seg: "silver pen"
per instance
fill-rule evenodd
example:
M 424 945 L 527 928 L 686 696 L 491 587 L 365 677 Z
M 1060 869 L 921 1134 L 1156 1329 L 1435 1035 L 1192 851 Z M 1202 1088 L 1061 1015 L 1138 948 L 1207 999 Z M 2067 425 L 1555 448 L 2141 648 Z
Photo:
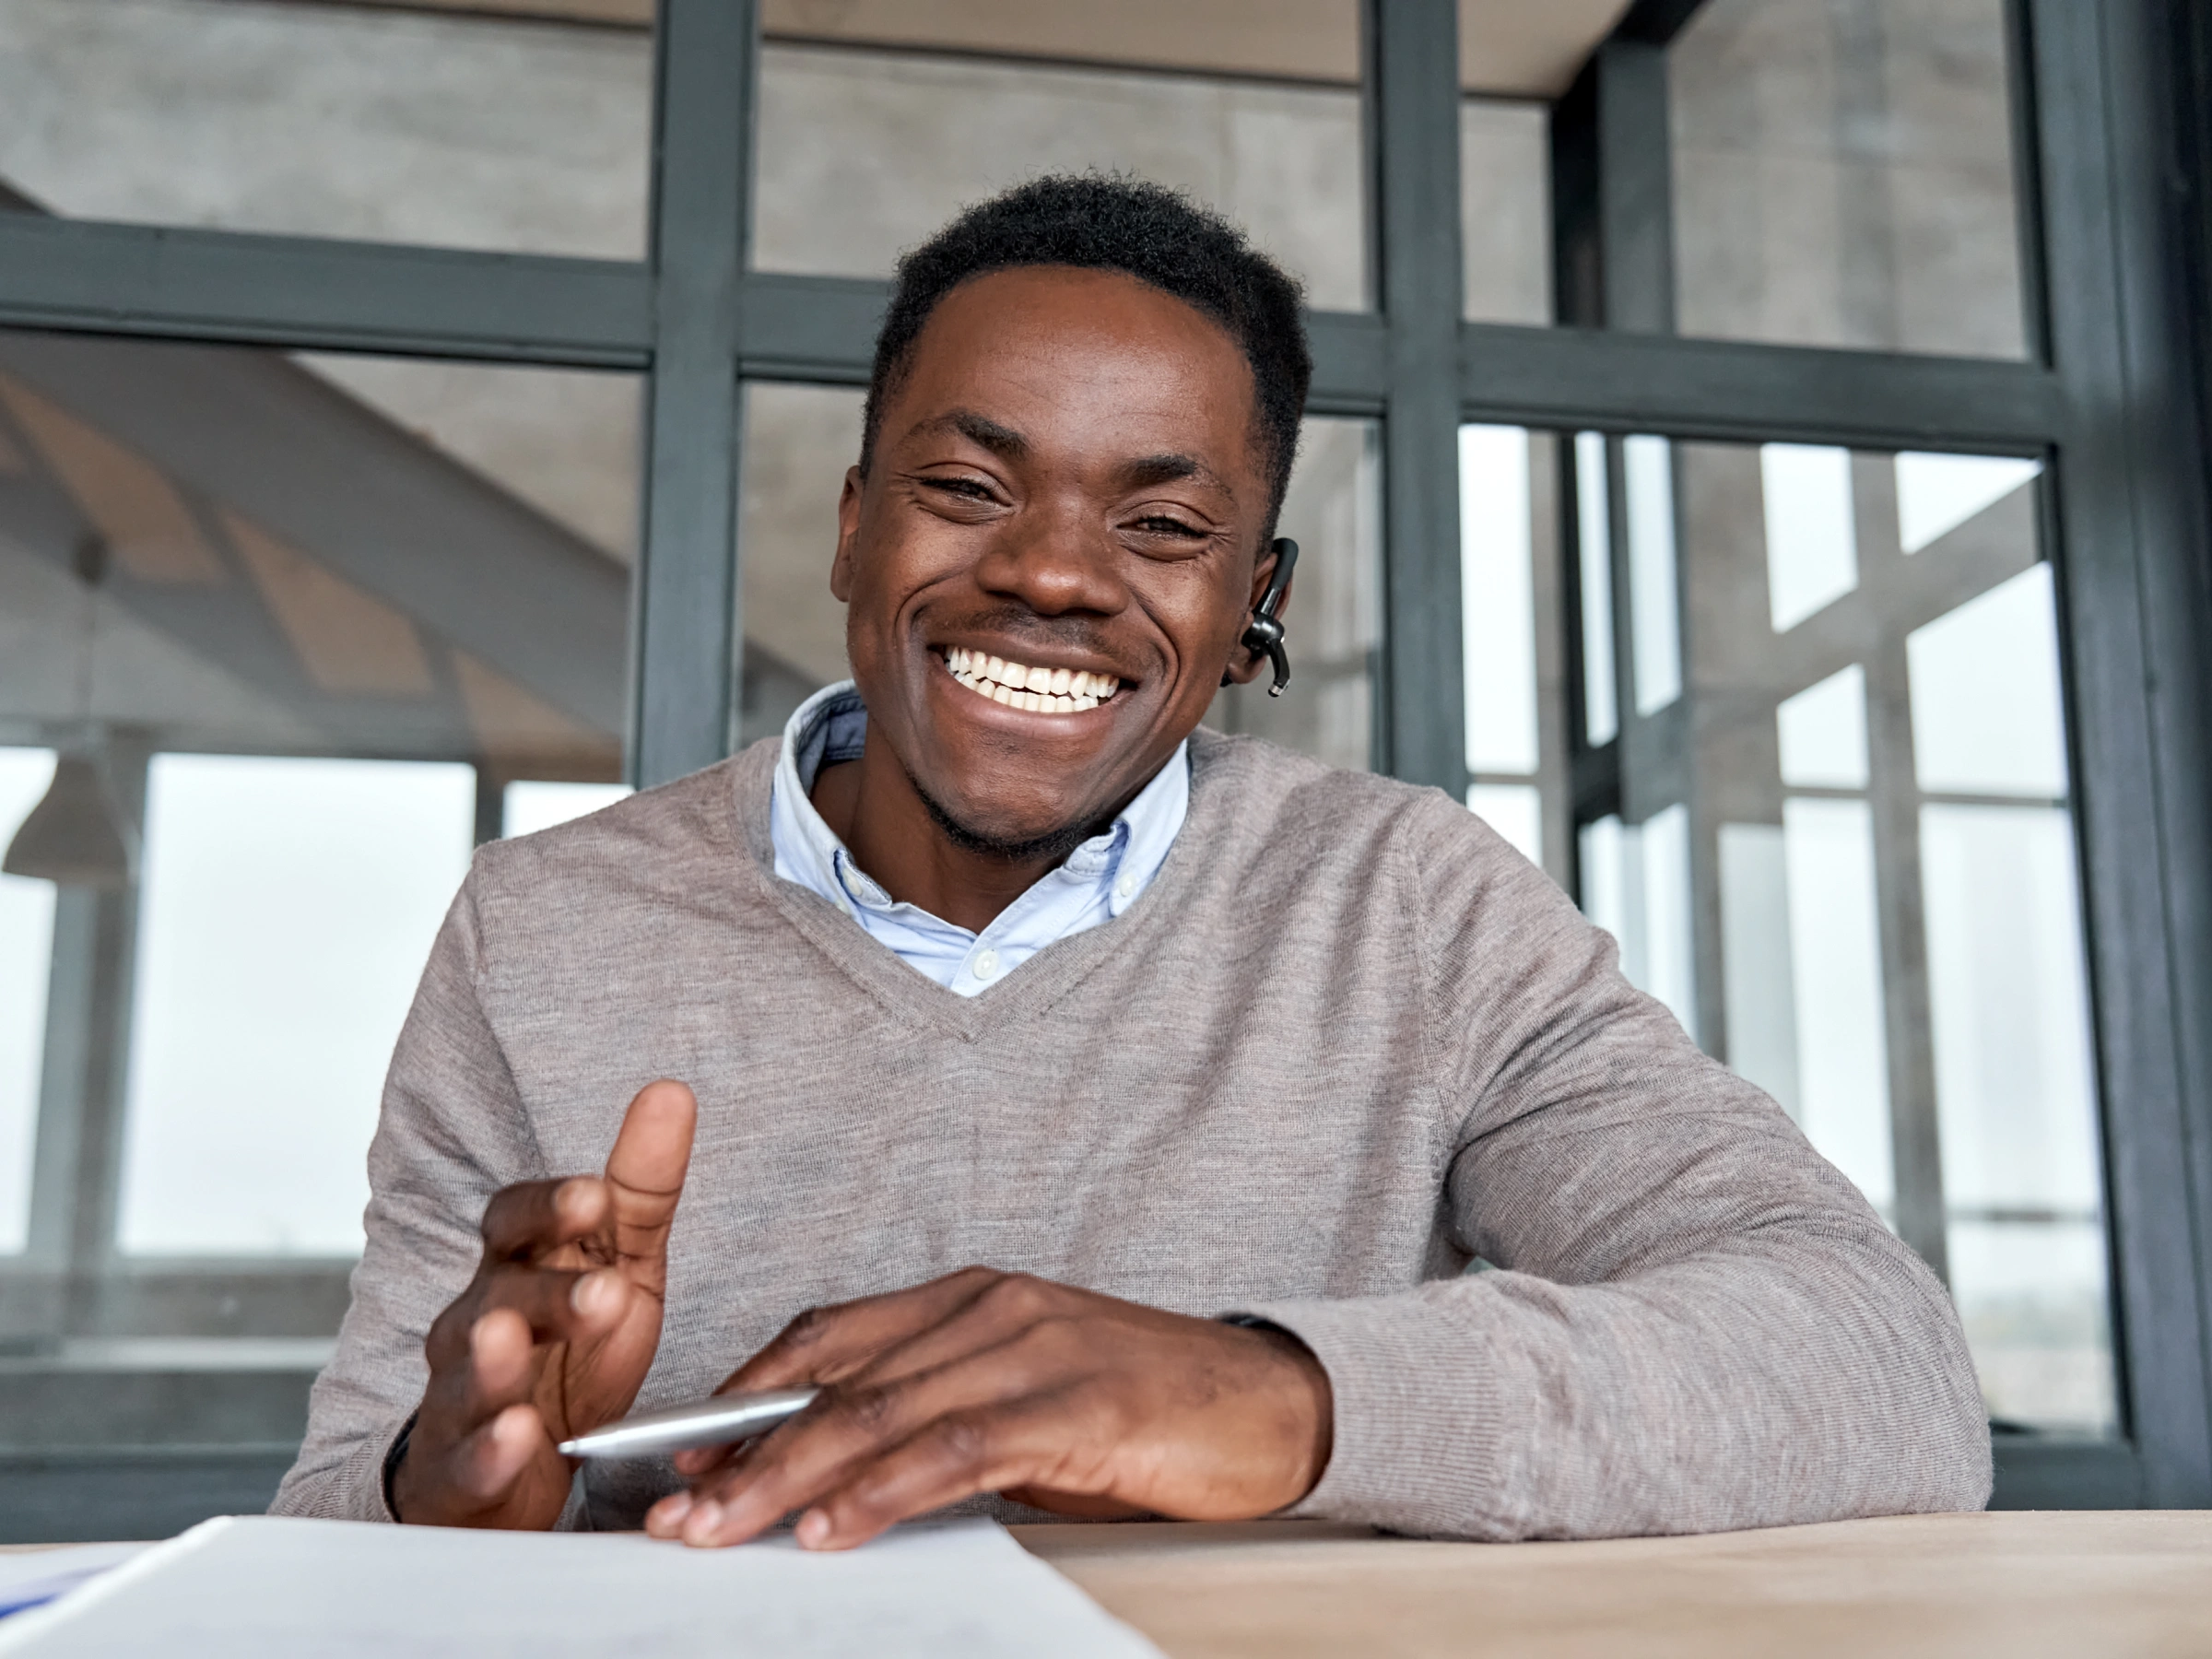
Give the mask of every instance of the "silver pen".
M 762 1435 L 804 1410 L 819 1394 L 814 1387 L 721 1394 L 698 1402 L 632 1416 L 559 1442 L 558 1450 L 564 1456 L 594 1459 L 635 1458 L 700 1447 L 733 1443 Z

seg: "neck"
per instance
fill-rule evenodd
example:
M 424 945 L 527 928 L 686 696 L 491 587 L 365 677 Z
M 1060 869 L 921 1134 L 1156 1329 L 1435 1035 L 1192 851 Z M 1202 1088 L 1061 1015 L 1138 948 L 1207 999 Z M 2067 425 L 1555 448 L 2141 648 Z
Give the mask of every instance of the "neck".
M 860 759 L 821 769 L 808 793 L 814 806 L 862 869 L 897 901 L 910 903 L 971 932 L 979 932 L 1066 856 L 1065 845 L 1016 855 L 967 844 L 931 808 L 907 771 L 871 724 Z

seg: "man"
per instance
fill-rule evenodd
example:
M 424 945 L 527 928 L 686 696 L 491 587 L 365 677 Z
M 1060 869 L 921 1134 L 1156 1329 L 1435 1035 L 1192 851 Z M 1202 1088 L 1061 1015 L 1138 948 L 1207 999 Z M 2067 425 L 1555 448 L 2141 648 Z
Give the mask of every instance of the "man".
M 1767 1098 L 1700 1053 L 1557 888 L 1449 797 L 1196 729 L 1219 682 L 1259 671 L 1240 641 L 1265 582 L 1309 371 L 1295 285 L 1218 219 L 1152 186 L 1044 179 L 971 210 L 903 263 L 877 353 L 861 455 L 843 486 L 831 587 L 846 605 L 853 684 L 818 694 L 774 743 L 561 829 L 483 849 L 438 941 L 392 1065 L 355 1298 L 279 1512 L 472 1525 L 636 1527 L 700 1546 L 740 1542 L 795 1512 L 801 1544 L 850 1547 L 901 1518 L 974 1500 L 1007 1513 L 1338 1516 L 1418 1533 L 1496 1537 L 1687 1531 L 1981 1505 L 1991 1476 L 1983 1413 L 1956 1318 L 1939 1285 Z M 554 1444 L 598 1423 L 712 1391 L 821 1383 L 816 1406 L 745 1453 L 574 1469 Z

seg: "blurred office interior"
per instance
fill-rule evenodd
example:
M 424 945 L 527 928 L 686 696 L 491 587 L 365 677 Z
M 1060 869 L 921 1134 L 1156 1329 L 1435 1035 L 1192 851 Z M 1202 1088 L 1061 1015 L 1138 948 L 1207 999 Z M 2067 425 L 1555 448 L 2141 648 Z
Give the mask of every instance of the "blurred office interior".
M 844 675 L 843 618 L 826 580 L 875 322 L 893 260 L 963 205 L 1038 171 L 1101 168 L 1177 184 L 1230 215 L 1306 283 L 1319 370 L 1282 530 L 1301 542 L 1288 697 L 1225 690 L 1211 724 L 1450 790 L 1570 890 L 1701 1044 L 1771 1093 L 1947 1282 L 1965 1317 L 1998 1443 L 2000 1503 L 2212 1505 L 2212 770 L 2207 764 L 2206 401 L 2212 389 L 2212 18 L 2175 0 L 0 0 L 0 1538 L 156 1535 L 273 1490 L 345 1306 L 382 1068 L 436 925 L 477 843 L 556 824 L 773 733 L 808 692 Z

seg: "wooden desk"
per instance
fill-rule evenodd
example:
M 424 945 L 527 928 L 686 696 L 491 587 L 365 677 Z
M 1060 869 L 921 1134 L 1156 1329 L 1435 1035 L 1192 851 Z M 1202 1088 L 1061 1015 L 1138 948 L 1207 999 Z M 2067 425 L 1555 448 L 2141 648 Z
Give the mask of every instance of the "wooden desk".
M 1012 1528 L 1020 1542 L 1177 1659 L 1848 1659 L 1993 1654 L 1997 1659 L 2204 1659 L 2212 1653 L 2212 1512 L 2043 1512 L 1897 1518 L 1698 1537 L 1499 1546 L 1417 1542 L 1326 1524 L 1035 1525 Z
M 1698 1537 L 1510 1545 L 1434 1543 L 1380 1537 L 1361 1529 L 1304 1524 L 1045 1525 L 1013 1528 L 1021 1542 L 1177 1659 L 1745 1659 L 1986 1654 L 2013 1659 L 2212 1655 L 2212 1512 L 2042 1512 L 1893 1518 Z

